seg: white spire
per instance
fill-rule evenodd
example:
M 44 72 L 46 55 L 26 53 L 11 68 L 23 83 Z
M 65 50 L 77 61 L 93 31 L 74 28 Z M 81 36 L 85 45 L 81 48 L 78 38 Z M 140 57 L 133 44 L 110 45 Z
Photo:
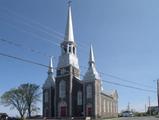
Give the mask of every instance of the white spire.
M 90 64 L 93 63 L 95 64 L 94 54 L 92 45 L 91 43 L 90 51 L 89 62 Z
M 51 57 L 50 60 L 49 64 L 48 73 L 53 73 L 53 65 L 52 61 L 53 57 Z
M 76 49 L 77 49 L 76 46 L 74 39 L 73 29 L 72 18 L 71 7 L 70 3 L 71 1 L 69 0 L 68 5 L 69 3 L 68 7 L 68 11 L 67 22 L 65 31 L 65 35 L 64 40 L 61 44 L 61 55 L 59 56 L 59 60 L 57 68 L 60 68 L 65 67 L 71 65 L 77 68 L 78 70 L 79 68 L 79 67 Z
M 95 60 L 93 50 L 92 44 L 90 48 L 89 63 L 88 61 L 89 65 L 88 69 L 84 77 L 84 80 L 100 80 L 100 77 L 96 69 L 95 64 Z
M 68 11 L 67 22 L 65 32 L 65 36 L 64 40 L 67 41 L 69 41 L 74 42 L 74 38 L 73 29 L 72 16 L 71 8 L 70 1 L 69 1 L 68 5 L 69 3 L 68 7 Z
M 53 57 L 51 57 L 49 62 L 48 75 L 48 76 L 43 86 L 43 89 L 47 89 L 53 87 L 54 87 L 55 83 L 55 79 L 53 73 L 53 65 L 52 61 Z

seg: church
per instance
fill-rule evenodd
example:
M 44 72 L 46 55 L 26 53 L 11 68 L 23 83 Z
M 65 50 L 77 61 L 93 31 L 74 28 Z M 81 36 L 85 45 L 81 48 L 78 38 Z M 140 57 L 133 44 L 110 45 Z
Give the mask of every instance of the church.
M 90 117 L 94 119 L 99 118 L 106 118 L 117 117 L 118 115 L 118 95 L 116 89 L 109 93 L 103 90 L 100 76 L 97 70 L 96 69 L 95 56 L 94 58 L 93 48 L 91 44 L 88 62 L 88 68 L 83 78 L 81 80 L 80 75 L 80 69 L 78 61 L 77 52 L 77 45 L 74 38 L 73 27 L 72 15 L 71 10 L 71 6 L 69 3 L 68 10 L 67 22 L 65 30 L 65 36 L 63 41 L 61 44 L 61 53 L 58 60 L 58 64 L 56 68 L 56 75 L 54 75 L 52 60 L 52 57 L 50 60 L 48 71 L 48 76 L 44 84 L 43 85 L 43 117 L 50 118 L 64 119 L 73 117 L 76 118 L 83 118 Z

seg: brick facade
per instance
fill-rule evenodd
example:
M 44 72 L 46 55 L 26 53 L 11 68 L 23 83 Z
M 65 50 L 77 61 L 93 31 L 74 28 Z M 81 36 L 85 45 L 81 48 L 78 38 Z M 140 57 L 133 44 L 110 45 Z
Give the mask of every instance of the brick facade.
M 100 80 L 90 81 L 83 81 L 79 80 L 76 76 L 75 78 L 74 74 L 71 72 L 61 75 L 62 74 L 57 75 L 55 82 L 55 88 L 53 88 L 43 91 L 43 116 L 45 117 L 54 118 L 73 117 L 84 117 L 101 118 L 106 118 L 117 117 L 118 115 L 118 105 L 117 96 L 116 94 L 113 98 L 113 95 L 109 95 L 101 91 L 101 82 Z M 62 98 L 59 97 L 59 84 L 62 80 L 65 81 L 66 81 L 66 97 Z M 79 91 L 82 93 L 82 104 L 80 105 L 76 104 L 78 103 L 78 97 L 77 95 Z M 92 97 L 88 98 L 87 97 L 87 86 L 91 86 Z M 66 107 L 66 114 L 65 116 L 61 116 L 61 111 L 60 107 Z M 45 92 L 47 91 L 48 93 L 48 102 L 44 102 Z M 72 90 L 70 87 L 72 83 Z M 70 90 L 70 88 L 71 89 L 71 93 Z M 55 92 L 56 90 L 56 94 Z M 71 101 L 70 99 L 71 97 Z M 70 110 L 71 108 L 71 112 Z

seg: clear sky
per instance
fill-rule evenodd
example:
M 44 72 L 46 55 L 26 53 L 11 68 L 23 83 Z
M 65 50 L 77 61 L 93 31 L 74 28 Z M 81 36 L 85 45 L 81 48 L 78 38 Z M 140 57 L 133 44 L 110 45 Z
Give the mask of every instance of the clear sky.
M 159 0 L 73 0 L 72 7 L 74 30 L 75 38 L 78 45 L 78 57 L 80 66 L 83 66 L 87 67 L 89 48 L 91 43 L 93 44 L 96 62 L 96 66 L 98 71 L 109 74 L 131 81 L 131 82 L 125 82 L 119 79 L 102 74 L 101 73 L 102 80 L 110 81 L 126 85 L 147 89 L 156 90 L 156 81 L 159 77 L 159 6 Z M 0 0 L 0 38 L 20 44 L 19 48 L 14 43 L 8 42 L 0 41 L 0 53 L 4 53 L 37 62 L 43 64 L 48 65 L 49 59 L 48 55 L 54 56 L 54 66 L 56 67 L 60 50 L 59 46 L 56 44 L 62 42 L 66 24 L 67 8 L 66 0 Z M 0 96 L 6 91 L 19 85 L 28 82 L 35 83 L 42 86 L 47 76 L 47 68 L 40 66 L 18 61 L 14 59 L 0 56 Z M 145 111 L 145 103 L 148 107 L 148 96 L 150 96 L 152 105 L 157 105 L 156 94 L 155 92 L 146 92 L 111 84 L 109 83 L 103 82 L 103 86 L 105 90 L 109 91 L 113 89 L 117 89 L 119 96 L 119 111 L 126 109 L 129 101 L 130 107 L 138 111 Z M 6 112 L 12 115 L 16 115 L 15 111 L 4 107 L 0 104 L 0 112 Z M 81 67 L 81 74 L 85 74 L 86 68 Z M 134 82 L 141 83 L 139 84 L 135 84 L 131 83 Z M 145 85 L 151 86 L 149 88 L 144 86 Z M 38 104 L 41 108 L 41 103 Z

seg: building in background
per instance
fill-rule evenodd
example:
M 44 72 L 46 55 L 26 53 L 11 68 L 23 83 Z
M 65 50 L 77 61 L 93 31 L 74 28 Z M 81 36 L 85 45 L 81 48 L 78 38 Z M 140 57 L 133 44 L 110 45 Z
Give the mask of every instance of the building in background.
M 59 59 L 56 71 L 56 75 L 54 78 L 52 59 L 51 57 L 49 68 L 48 71 L 48 77 L 43 86 L 43 117 L 54 118 L 59 118 L 82 117 L 86 117 L 88 116 L 94 118 L 104 117 L 102 118 L 111 117 L 117 117 L 118 115 L 118 95 L 116 90 L 115 90 L 111 93 L 104 92 L 103 88 L 102 90 L 101 80 L 100 76 L 96 69 L 95 59 L 92 46 L 90 47 L 90 51 L 88 63 L 88 69 L 83 78 L 83 80 L 80 79 L 80 70 L 78 62 L 77 51 L 77 45 L 74 39 L 72 19 L 71 8 L 70 4 L 68 7 L 68 14 L 64 40 L 61 44 L 61 54 L 59 57 Z
M 147 114 L 152 115 L 157 115 L 159 111 L 158 106 L 149 106 L 147 110 Z

